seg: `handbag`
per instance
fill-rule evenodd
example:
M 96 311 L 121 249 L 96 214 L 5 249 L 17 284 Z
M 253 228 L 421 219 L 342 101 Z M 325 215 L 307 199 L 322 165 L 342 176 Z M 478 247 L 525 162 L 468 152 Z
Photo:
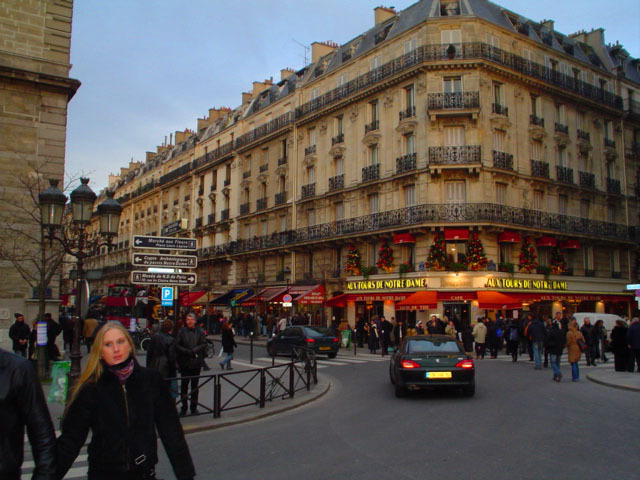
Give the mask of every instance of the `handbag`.
M 585 341 L 580 338 L 577 339 L 577 344 L 581 352 L 583 352 L 587 349 L 588 345 L 585 342 Z

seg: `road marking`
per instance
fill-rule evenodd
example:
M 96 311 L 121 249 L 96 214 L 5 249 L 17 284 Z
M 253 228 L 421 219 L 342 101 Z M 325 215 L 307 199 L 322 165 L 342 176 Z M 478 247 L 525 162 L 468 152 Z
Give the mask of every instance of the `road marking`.
M 31 469 L 35 468 L 35 462 L 32 460 L 28 461 L 24 461 L 22 467 L 23 468 L 27 468 Z M 77 462 L 82 462 L 87 461 L 89 455 L 85 454 L 83 455 L 78 455 L 74 463 Z

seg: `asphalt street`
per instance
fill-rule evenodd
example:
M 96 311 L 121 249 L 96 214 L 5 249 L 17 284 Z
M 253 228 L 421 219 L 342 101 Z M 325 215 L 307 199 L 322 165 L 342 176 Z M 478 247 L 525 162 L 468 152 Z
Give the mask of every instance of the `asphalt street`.
M 553 382 L 551 369 L 533 370 L 533 364 L 523 360 L 514 364 L 506 357 L 477 361 L 477 388 L 475 398 L 466 398 L 456 393 L 420 393 L 398 400 L 388 379 L 388 361 L 360 352 L 357 357 L 339 355 L 333 367 L 330 360 L 320 360 L 319 376 L 331 381 L 330 392 L 311 404 L 276 416 L 223 429 L 191 434 L 188 439 L 199 478 L 245 479 L 250 478 L 285 479 L 369 478 L 384 479 L 466 478 L 479 479 L 587 479 L 634 478 L 640 470 L 640 457 L 637 452 L 640 418 L 637 414 L 638 393 L 606 387 L 585 379 L 591 368 L 581 367 L 581 382 L 567 381 L 571 373 L 567 364 L 562 365 L 566 380 L 560 383 Z M 174 478 L 164 455 L 160 455 L 159 478 Z M 249 363 L 248 347 L 241 346 L 236 355 L 238 366 Z M 264 362 L 263 347 L 255 347 L 255 363 Z M 613 368 L 608 364 L 596 368 Z

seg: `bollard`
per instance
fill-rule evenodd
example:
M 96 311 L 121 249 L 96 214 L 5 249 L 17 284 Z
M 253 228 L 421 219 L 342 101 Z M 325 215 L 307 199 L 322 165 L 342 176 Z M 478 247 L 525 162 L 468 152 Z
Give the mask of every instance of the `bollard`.
M 254 337 L 254 333 L 252 330 L 250 333 L 250 364 L 253 364 L 253 347 Z

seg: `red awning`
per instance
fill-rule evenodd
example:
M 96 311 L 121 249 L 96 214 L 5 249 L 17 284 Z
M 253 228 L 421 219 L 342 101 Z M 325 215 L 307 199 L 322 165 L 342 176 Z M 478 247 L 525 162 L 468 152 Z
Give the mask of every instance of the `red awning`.
M 324 299 L 324 295 L 325 291 L 323 285 L 313 285 L 311 286 L 297 287 L 293 287 L 289 289 L 289 293 L 293 296 L 293 301 L 299 304 L 306 304 L 304 305 L 313 304 L 317 305 L 323 303 Z
M 465 228 L 456 229 L 454 228 L 445 228 L 444 233 L 444 239 L 447 241 L 454 241 L 456 240 L 465 241 L 469 239 L 469 230 Z
M 561 242 L 560 242 L 559 246 L 563 249 L 580 249 L 580 242 L 577 240 L 566 240 Z
M 437 291 L 437 297 L 438 301 L 456 301 L 473 300 L 477 299 L 476 292 L 444 291 Z
M 521 242 L 521 234 L 517 232 L 507 230 L 502 233 L 498 236 L 498 243 L 517 243 Z
M 419 291 L 410 295 L 405 299 L 397 303 L 396 308 L 400 310 L 433 309 L 437 307 L 438 293 L 432 290 L 427 291 Z
M 269 302 L 278 301 L 276 298 L 280 296 L 280 302 L 281 300 L 281 295 L 285 295 L 283 294 L 286 293 L 287 287 L 270 287 L 265 289 L 257 295 L 256 301 Z
M 415 244 L 416 243 L 416 239 L 415 238 L 412 234 L 406 233 L 400 233 L 402 234 L 398 234 L 394 235 L 393 239 L 393 243 L 396 244 L 406 244 L 411 243 Z
M 530 302 L 543 301 L 606 301 L 613 302 L 617 301 L 624 302 L 633 302 L 633 294 L 620 294 L 616 295 L 612 294 L 592 292 L 579 293 L 567 292 L 558 293 L 554 292 L 514 292 L 509 295 L 522 301 Z
M 513 296 L 498 292 L 492 291 L 477 291 L 478 306 L 482 309 L 514 309 L 521 308 L 522 302 Z
M 536 246 L 541 247 L 554 247 L 558 244 L 556 238 L 548 236 L 543 236 L 536 239 Z
M 389 301 L 398 302 L 406 299 L 411 294 L 402 292 L 396 293 L 369 293 L 347 294 L 341 294 L 326 301 L 326 306 L 335 307 L 342 307 L 346 306 L 346 302 L 360 302 Z
M 258 294 L 251 296 L 241 302 L 240 302 L 239 306 L 242 307 L 255 307 L 258 295 Z
M 190 306 L 194 304 L 197 300 L 208 292 L 204 291 L 188 292 L 184 292 L 180 294 L 180 306 Z
M 348 297 L 348 294 L 341 294 L 327 300 L 326 305 L 326 306 L 331 307 L 346 307 L 346 297 Z

